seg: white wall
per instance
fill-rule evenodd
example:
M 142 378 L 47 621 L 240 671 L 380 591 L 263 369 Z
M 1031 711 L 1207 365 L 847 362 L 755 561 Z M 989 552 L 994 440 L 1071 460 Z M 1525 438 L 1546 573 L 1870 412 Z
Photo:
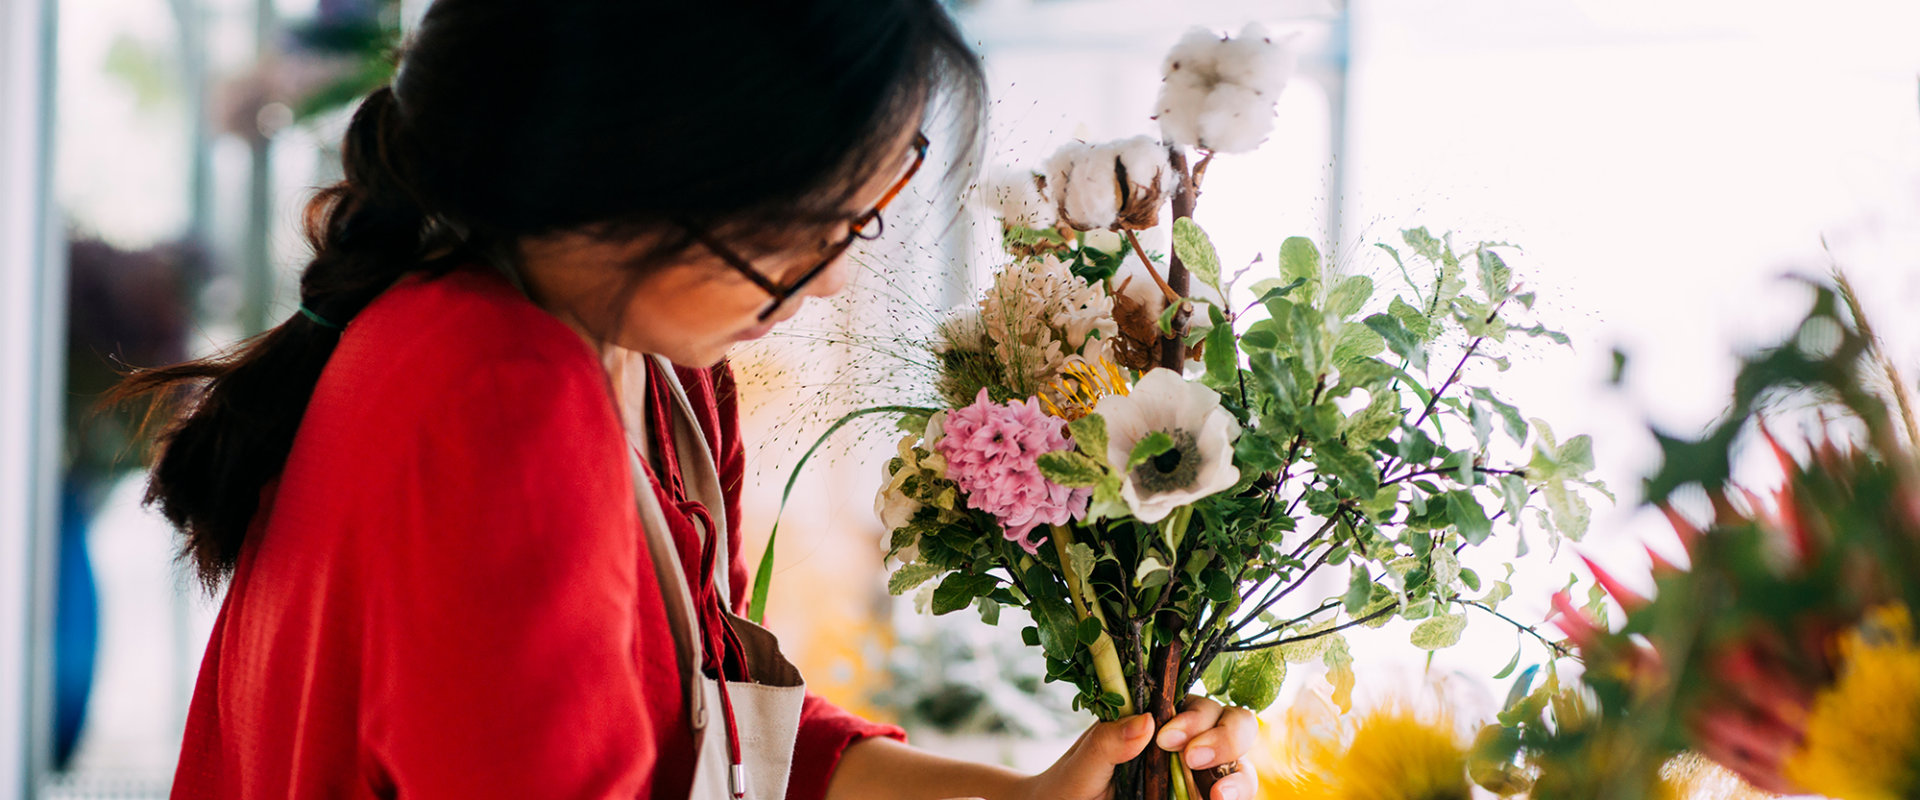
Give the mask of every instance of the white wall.
M 39 0 L 0 2 L 0 797 L 25 797 L 43 757 L 44 737 L 34 734 L 45 705 L 31 700 L 30 688 L 44 676 L 34 658 L 46 627 L 39 618 L 48 604 L 35 602 L 47 583 L 36 578 L 53 519 L 53 442 L 58 433 L 56 366 L 53 337 L 64 291 L 48 266 L 46 137 L 49 76 L 46 66 L 52 21 L 48 4 Z

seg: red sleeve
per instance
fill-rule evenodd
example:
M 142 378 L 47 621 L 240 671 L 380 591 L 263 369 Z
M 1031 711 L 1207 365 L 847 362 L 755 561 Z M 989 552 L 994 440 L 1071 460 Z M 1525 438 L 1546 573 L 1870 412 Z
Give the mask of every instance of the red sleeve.
M 397 796 L 415 798 L 646 798 L 684 782 L 682 758 L 662 758 L 662 750 L 677 748 L 678 669 L 658 670 L 651 651 L 672 652 L 661 593 L 636 536 L 637 513 L 616 419 L 599 369 L 525 358 L 484 365 L 423 425 L 408 484 L 428 488 L 378 511 L 391 539 L 371 578 L 382 614 L 368 620 L 367 715 L 360 721 L 374 771 Z
M 739 431 L 738 394 L 730 364 L 723 363 L 709 371 L 680 370 L 680 376 L 698 413 L 702 415 L 714 453 L 725 498 L 731 550 L 730 582 L 735 613 L 745 614 L 750 580 L 740 533 L 740 502 L 745 470 L 744 446 Z M 866 737 L 883 736 L 905 741 L 905 732 L 896 726 L 873 723 L 840 708 L 818 696 L 809 694 L 803 706 L 787 800 L 812 800 L 825 797 L 828 781 L 847 747 Z

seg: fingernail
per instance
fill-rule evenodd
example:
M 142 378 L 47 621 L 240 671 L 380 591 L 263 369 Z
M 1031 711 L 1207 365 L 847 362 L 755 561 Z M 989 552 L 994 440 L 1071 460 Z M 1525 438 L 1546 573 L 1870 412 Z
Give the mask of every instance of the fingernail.
M 1231 783 L 1223 782 L 1217 785 L 1216 790 L 1217 800 L 1239 800 L 1240 795 L 1240 791 L 1238 787 Z
M 1185 759 L 1188 767 L 1195 769 L 1207 768 L 1213 764 L 1214 752 L 1208 747 L 1196 747 L 1186 752 Z
M 1189 741 L 1190 737 L 1186 731 L 1180 728 L 1171 726 L 1162 730 L 1157 739 L 1158 746 L 1166 750 L 1177 750 Z
M 1147 735 L 1151 732 L 1153 720 L 1151 715 L 1141 714 L 1126 725 L 1125 736 L 1130 739 Z

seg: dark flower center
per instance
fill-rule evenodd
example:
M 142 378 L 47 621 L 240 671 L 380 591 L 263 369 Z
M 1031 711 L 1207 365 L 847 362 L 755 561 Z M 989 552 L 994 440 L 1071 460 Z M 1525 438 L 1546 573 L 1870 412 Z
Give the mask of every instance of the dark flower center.
M 1196 482 L 1201 464 L 1195 436 L 1191 432 L 1181 429 L 1163 431 L 1173 440 L 1173 447 L 1134 468 L 1130 474 L 1136 487 L 1142 494 L 1156 494 L 1187 489 Z

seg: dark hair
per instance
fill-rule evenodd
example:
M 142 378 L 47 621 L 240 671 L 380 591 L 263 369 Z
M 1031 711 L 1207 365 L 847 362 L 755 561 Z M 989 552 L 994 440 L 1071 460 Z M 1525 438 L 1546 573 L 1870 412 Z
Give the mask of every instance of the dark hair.
M 951 179 L 977 147 L 985 91 L 978 62 L 937 0 L 695 0 L 691 2 L 437 0 L 402 54 L 394 83 L 370 94 L 355 111 L 342 148 L 344 180 L 319 192 L 306 207 L 305 229 L 314 253 L 300 280 L 301 303 L 322 319 L 343 326 L 404 274 L 511 256 L 521 238 L 567 230 L 625 237 L 686 222 L 726 231 L 799 232 L 832 220 L 874 171 L 895 168 L 889 151 L 908 126 L 922 123 L 939 97 L 951 100 L 959 153 Z M 129 375 L 110 398 L 123 401 L 150 395 L 183 397 L 182 410 L 163 432 L 146 499 L 184 533 L 183 554 L 211 590 L 230 574 L 266 483 L 280 473 L 314 387 L 338 340 L 339 331 L 297 314 L 227 354 Z M 657 251 L 630 268 L 647 270 L 688 246 L 686 236 L 666 236 Z

